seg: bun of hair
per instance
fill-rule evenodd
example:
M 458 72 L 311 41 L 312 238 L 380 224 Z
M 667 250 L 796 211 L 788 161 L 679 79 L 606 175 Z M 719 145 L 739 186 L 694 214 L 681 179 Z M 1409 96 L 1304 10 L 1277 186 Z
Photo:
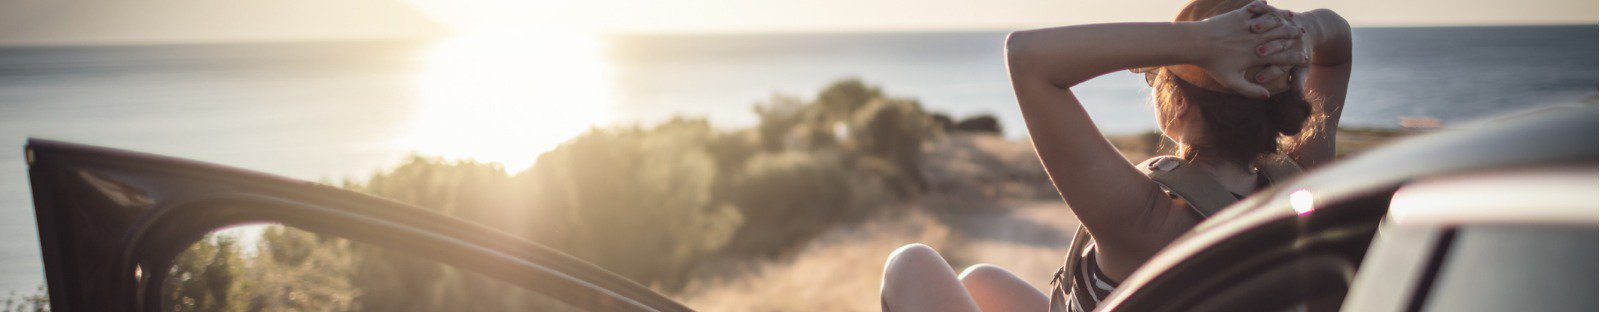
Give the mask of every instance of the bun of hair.
M 1316 114 L 1312 105 L 1299 88 L 1279 93 L 1268 100 L 1250 99 L 1234 94 L 1204 89 L 1174 75 L 1164 73 L 1152 80 L 1157 109 L 1166 112 L 1166 116 L 1176 116 L 1181 107 L 1192 107 L 1199 115 L 1202 124 L 1204 141 L 1179 145 L 1179 153 L 1185 157 L 1193 157 L 1193 152 L 1199 149 L 1208 149 L 1228 158 L 1246 162 L 1265 154 L 1280 153 L 1296 148 L 1310 135 L 1319 130 L 1308 127 Z
M 1313 113 L 1310 104 L 1306 101 L 1274 101 L 1266 107 L 1268 117 L 1267 121 L 1273 130 L 1280 134 L 1288 136 L 1294 136 L 1300 134 L 1306 127 L 1306 125 Z M 1298 90 L 1288 91 L 1291 92 L 1298 92 Z

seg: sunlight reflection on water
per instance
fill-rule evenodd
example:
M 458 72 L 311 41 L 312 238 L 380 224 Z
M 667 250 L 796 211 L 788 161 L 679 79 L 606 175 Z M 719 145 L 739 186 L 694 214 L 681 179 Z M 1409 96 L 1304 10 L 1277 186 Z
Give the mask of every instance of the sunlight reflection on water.
M 508 172 L 520 171 L 533 163 L 538 155 L 595 125 L 612 122 L 615 106 L 612 83 L 613 68 L 603 58 L 604 46 L 595 37 L 570 34 L 543 34 L 535 36 L 464 36 L 444 40 L 431 47 L 423 69 L 417 79 L 418 105 L 407 132 L 395 141 L 397 149 L 453 159 L 472 159 L 503 164 Z

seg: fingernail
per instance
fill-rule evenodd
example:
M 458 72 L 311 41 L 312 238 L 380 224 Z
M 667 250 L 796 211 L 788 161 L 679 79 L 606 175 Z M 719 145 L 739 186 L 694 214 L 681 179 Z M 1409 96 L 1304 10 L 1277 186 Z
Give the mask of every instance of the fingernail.
M 1258 24 L 1256 25 L 1251 25 L 1251 27 L 1252 31 L 1259 32 L 1260 30 L 1260 25 Z
M 1289 19 L 1293 19 L 1294 17 L 1294 12 L 1291 11 L 1287 13 Z
M 1263 74 L 1258 74 L 1255 76 L 1255 80 L 1259 83 L 1260 82 L 1264 82 L 1265 78 Z
M 1256 52 L 1260 55 L 1265 55 L 1266 53 L 1266 47 L 1262 46 L 1258 46 L 1258 47 L 1256 50 Z

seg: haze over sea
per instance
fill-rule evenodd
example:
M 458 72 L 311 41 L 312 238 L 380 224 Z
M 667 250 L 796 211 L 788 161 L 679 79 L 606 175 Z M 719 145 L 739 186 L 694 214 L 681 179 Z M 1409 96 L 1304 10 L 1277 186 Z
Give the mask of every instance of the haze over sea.
M 984 113 L 998 115 L 1009 137 L 1025 137 L 1002 59 L 1003 32 L 830 34 L 584 37 L 556 36 L 545 42 L 515 45 L 483 38 L 432 42 L 309 43 L 76 47 L 0 47 L 0 291 L 29 291 L 42 282 L 43 274 L 22 148 L 27 137 L 48 138 L 190 158 L 309 180 L 359 178 L 402 161 L 410 152 L 504 162 L 511 171 L 526 167 L 542 152 L 593 125 L 652 123 L 676 116 L 701 116 L 730 129 L 755 123 L 751 105 L 778 93 L 807 97 L 838 77 L 859 77 L 893 95 L 918 98 L 927 109 L 963 117 Z M 1356 28 L 1355 68 L 1343 122 L 1345 126 L 1395 128 L 1400 117 L 1434 118 L 1449 124 L 1544 106 L 1595 102 L 1597 79 L 1597 27 L 1557 26 L 1401 28 Z M 1155 129 L 1142 77 L 1120 71 L 1073 88 L 1104 132 L 1115 134 Z M 476 127 L 441 127 L 465 120 Z M 525 104 L 509 110 L 496 104 Z

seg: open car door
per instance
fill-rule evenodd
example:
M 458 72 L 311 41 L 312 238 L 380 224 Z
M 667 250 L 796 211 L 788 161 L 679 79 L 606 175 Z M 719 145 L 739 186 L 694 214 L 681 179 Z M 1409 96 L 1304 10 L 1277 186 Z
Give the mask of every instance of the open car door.
M 32 139 L 26 150 L 51 306 L 53 311 L 144 311 L 185 310 L 183 298 L 167 294 L 176 280 L 201 280 L 173 267 L 182 253 L 214 232 L 239 225 L 274 224 L 314 233 L 315 241 L 344 240 L 383 249 L 384 259 L 425 258 L 461 272 L 449 274 L 482 276 L 522 292 L 494 292 L 508 296 L 543 296 L 551 306 L 534 306 L 531 310 L 646 311 L 688 311 L 686 307 L 650 289 L 562 252 L 471 222 L 412 206 L 325 185 L 181 159 L 44 140 Z M 404 310 L 430 310 L 434 308 L 392 303 Z M 486 287 L 448 291 L 485 293 Z M 352 266 L 370 269 L 370 262 Z M 286 296 L 307 295 L 289 291 Z

